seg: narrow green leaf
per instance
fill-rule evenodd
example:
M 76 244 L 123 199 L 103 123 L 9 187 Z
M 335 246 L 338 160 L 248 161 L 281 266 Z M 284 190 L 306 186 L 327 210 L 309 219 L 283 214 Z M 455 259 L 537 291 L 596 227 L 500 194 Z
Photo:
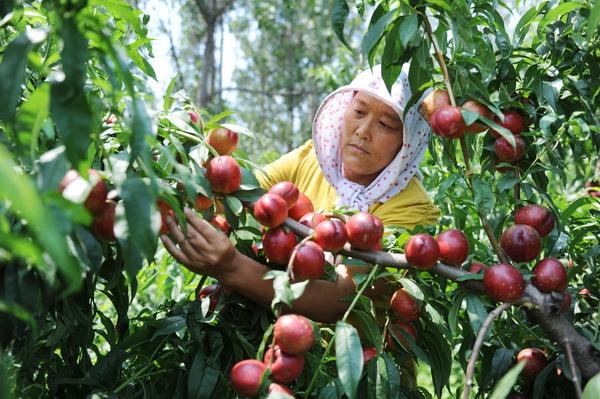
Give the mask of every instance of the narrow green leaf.
M 565 14 L 580 8 L 584 6 L 584 3 L 574 2 L 565 2 L 560 4 L 546 13 L 546 14 L 540 23 L 541 28 L 542 27 L 552 22 L 556 21 Z
M 208 399 L 213 397 L 213 392 L 220 374 L 220 370 L 211 367 L 207 364 L 204 351 L 198 350 L 194 359 L 188 378 L 187 385 L 188 393 L 187 397 L 197 399 Z
M 525 12 L 517 24 L 514 30 L 515 34 L 519 36 L 519 40 L 517 41 L 517 45 L 521 43 L 523 39 L 526 35 L 529 30 L 528 28 L 536 16 L 539 15 L 541 8 L 534 6 Z
M 409 279 L 405 278 L 400 278 L 399 281 L 404 288 L 408 291 L 408 293 L 416 299 L 423 301 L 424 299 L 424 295 L 422 291 L 418 285 L 413 281 Z
M 14 117 L 21 93 L 21 88 L 25 78 L 28 52 L 29 53 L 34 44 L 26 34 L 22 34 L 10 43 L 5 49 L 2 55 L 2 63 L 0 63 L 0 94 L 0 120 L 10 120 Z
M 156 200 L 156 196 L 150 186 L 148 181 L 136 176 L 129 176 L 122 185 L 120 189 L 120 194 L 125 206 L 126 216 L 129 232 L 128 238 L 141 250 L 148 259 L 153 257 L 157 247 L 157 234 L 158 226 L 152 226 L 152 218 L 155 207 Z
M 593 38 L 600 21 L 600 0 L 595 0 L 592 6 L 588 21 L 588 27 L 587 32 L 588 38 Z
M 409 42 L 411 41 L 418 31 L 419 25 L 419 20 L 416 14 L 412 14 L 407 16 L 400 24 L 400 40 L 402 44 L 402 47 L 406 48 Z
M 349 399 L 355 398 L 358 385 L 362 371 L 363 363 L 363 355 L 359 335 L 355 328 L 351 325 L 342 321 L 338 321 L 336 325 L 335 339 L 336 351 L 336 364 L 339 378 L 341 382 L 344 392 Z
M 478 211 L 484 214 L 489 214 L 494 207 L 495 203 L 495 197 L 488 183 L 482 180 L 479 176 L 475 176 L 473 179 L 474 201 Z
M 30 157 L 35 158 L 37 154 L 35 152 L 38 141 L 38 136 L 44 121 L 48 115 L 49 111 L 50 89 L 50 85 L 45 83 L 38 87 L 18 110 L 15 122 L 15 129 L 18 139 L 18 144 L 25 148 L 29 147 Z
M 472 124 L 476 121 L 477 121 L 479 117 L 479 113 L 463 110 L 461 108 L 461 113 L 464 121 L 467 126 L 471 125 Z
M 174 316 L 170 317 L 167 317 L 161 320 L 160 321 L 159 325 L 152 338 L 152 340 L 158 337 L 168 335 L 183 330 L 186 326 L 186 322 L 185 317 L 181 316 Z
M 498 179 L 497 187 L 499 191 L 505 191 L 510 189 L 516 185 L 520 180 L 520 178 L 512 174 L 503 174 L 499 180 Z
M 464 294 L 458 294 L 453 300 L 452 306 L 448 315 L 448 325 L 453 336 L 457 336 L 458 318 L 458 312 L 461 308 L 464 297 Z
M 472 329 L 475 334 L 478 334 L 488 314 L 481 300 L 478 296 L 472 294 L 466 295 L 467 303 L 467 312 Z
M 240 215 L 243 209 L 243 206 L 241 201 L 237 198 L 233 196 L 229 195 L 225 196 L 225 202 L 226 204 L 232 212 L 236 215 Z
M 389 21 L 395 17 L 397 13 L 397 9 L 393 9 L 387 13 L 376 22 L 367 32 L 364 36 L 361 45 L 361 51 L 364 56 L 367 57 L 380 41 L 387 26 Z
M 394 398 L 398 397 L 401 385 L 400 374 L 396 365 L 391 357 L 387 352 L 383 352 L 381 356 L 385 364 L 385 369 L 387 380 L 387 390 L 390 395 L 386 397 Z M 379 358 L 378 360 L 378 368 L 380 365 Z
M 352 50 L 346 41 L 344 34 L 344 29 L 346 20 L 349 14 L 349 8 L 346 0 L 335 0 L 332 7 L 331 16 L 331 21 L 333 29 L 336 34 L 341 42 L 351 51 Z
M 56 124 L 58 133 L 65 146 L 67 157 L 72 164 L 77 167 L 81 161 L 87 158 L 92 121 L 92 114 L 84 90 L 84 85 L 86 74 L 86 66 L 88 58 L 88 45 L 87 41 L 78 28 L 76 20 L 72 17 L 63 20 L 61 32 L 61 38 L 65 44 L 61 52 L 64 77 L 63 79 L 57 78 L 52 84 L 50 109 L 53 119 Z
M 500 379 L 491 395 L 490 395 L 489 399 L 505 399 L 509 395 L 519 376 L 526 362 L 520 362 L 512 368 Z

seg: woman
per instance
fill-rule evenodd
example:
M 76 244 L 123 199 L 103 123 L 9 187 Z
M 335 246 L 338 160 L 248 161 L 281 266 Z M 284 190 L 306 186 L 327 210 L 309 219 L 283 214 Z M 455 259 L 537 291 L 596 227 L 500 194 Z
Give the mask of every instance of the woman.
M 402 72 L 389 94 L 381 77 L 380 65 L 359 74 L 352 83 L 333 92 L 324 100 L 316 114 L 313 126 L 313 139 L 267 167 L 258 177 L 264 189 L 280 181 L 293 181 L 313 202 L 316 209 L 326 210 L 341 206 L 369 212 L 380 218 L 385 226 L 401 226 L 409 228 L 419 225 L 435 223 L 439 214 L 419 180 L 418 166 L 424 156 L 430 129 L 418 110 L 418 102 L 402 117 L 405 106 L 411 97 L 406 70 Z M 173 219 L 169 220 L 170 236 L 161 236 L 166 248 L 177 260 L 196 273 L 212 276 L 239 293 L 267 307 L 271 304 L 274 293 L 271 281 L 261 279 L 270 268 L 238 252 L 227 237 L 187 209 L 186 214 L 189 224 L 187 238 Z M 348 270 L 343 266 L 338 266 L 336 281 L 315 280 L 310 282 L 301 298 L 294 302 L 294 311 L 320 322 L 334 322 L 342 316 L 349 304 L 339 299 L 355 293 L 355 286 Z

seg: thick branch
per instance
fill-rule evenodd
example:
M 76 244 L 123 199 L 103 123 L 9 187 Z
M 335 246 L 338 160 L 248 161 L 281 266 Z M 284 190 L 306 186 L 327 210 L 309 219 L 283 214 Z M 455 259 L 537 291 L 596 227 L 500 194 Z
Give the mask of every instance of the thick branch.
M 560 311 L 563 301 L 563 295 L 557 292 L 545 293 L 540 292 L 530 281 L 526 281 L 526 287 L 522 298 L 512 303 L 529 307 L 528 313 L 531 319 L 536 322 L 549 337 L 557 342 L 564 348 L 566 343 L 570 343 L 577 366 L 581 369 L 584 378 L 588 379 L 600 372 L 600 360 L 589 340 L 579 334 Z M 362 260 L 369 263 L 401 269 L 410 269 L 414 268 L 406 261 L 405 255 L 378 251 L 363 251 L 352 249 L 348 243 L 339 254 Z M 462 276 L 469 275 L 467 271 L 441 263 L 437 265 L 427 271 L 454 281 Z M 284 225 L 300 237 L 306 237 L 312 233 L 312 229 L 295 221 L 288 217 Z M 470 290 L 485 293 L 483 283 L 479 280 L 470 280 L 461 282 L 461 286 Z

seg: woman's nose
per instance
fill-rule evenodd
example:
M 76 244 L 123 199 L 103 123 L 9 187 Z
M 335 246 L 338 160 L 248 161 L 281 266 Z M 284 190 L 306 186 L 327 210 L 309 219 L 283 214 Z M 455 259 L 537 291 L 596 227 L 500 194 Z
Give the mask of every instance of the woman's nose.
M 373 123 L 372 122 L 369 117 L 367 120 L 364 120 L 357 126 L 356 133 L 359 138 L 367 140 L 370 140 L 370 134 Z

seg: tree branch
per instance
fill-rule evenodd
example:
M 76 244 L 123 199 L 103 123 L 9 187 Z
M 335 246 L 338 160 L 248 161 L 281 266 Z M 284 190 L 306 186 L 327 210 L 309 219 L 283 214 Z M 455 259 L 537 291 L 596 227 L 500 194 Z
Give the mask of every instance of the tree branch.
M 531 319 L 539 325 L 549 338 L 553 339 L 564 348 L 567 342 L 571 344 L 576 364 L 582 372 L 584 379 L 588 379 L 600 372 L 600 358 L 588 339 L 579 334 L 560 311 L 563 301 L 563 295 L 557 292 L 543 293 L 536 288 L 530 281 L 526 281 L 526 287 L 521 298 L 511 303 L 515 305 L 525 305 L 529 308 L 527 311 Z M 362 260 L 368 263 L 400 269 L 412 269 L 419 270 L 410 265 L 403 254 L 391 253 L 380 251 L 364 251 L 353 249 L 347 243 L 339 254 Z M 472 274 L 464 270 L 438 262 L 439 263 L 427 271 L 454 281 L 463 276 Z M 313 233 L 312 229 L 288 217 L 283 224 L 301 238 L 303 238 Z M 467 289 L 481 293 L 486 293 L 482 281 L 478 280 L 461 281 L 461 286 Z
M 491 312 L 489 314 L 478 333 L 474 346 L 473 346 L 467 367 L 465 385 L 462 398 L 464 399 L 468 399 L 472 385 L 473 373 L 474 375 L 476 361 L 478 357 L 480 349 L 487 333 L 493 322 L 498 316 L 512 305 L 511 303 L 503 303 Z

